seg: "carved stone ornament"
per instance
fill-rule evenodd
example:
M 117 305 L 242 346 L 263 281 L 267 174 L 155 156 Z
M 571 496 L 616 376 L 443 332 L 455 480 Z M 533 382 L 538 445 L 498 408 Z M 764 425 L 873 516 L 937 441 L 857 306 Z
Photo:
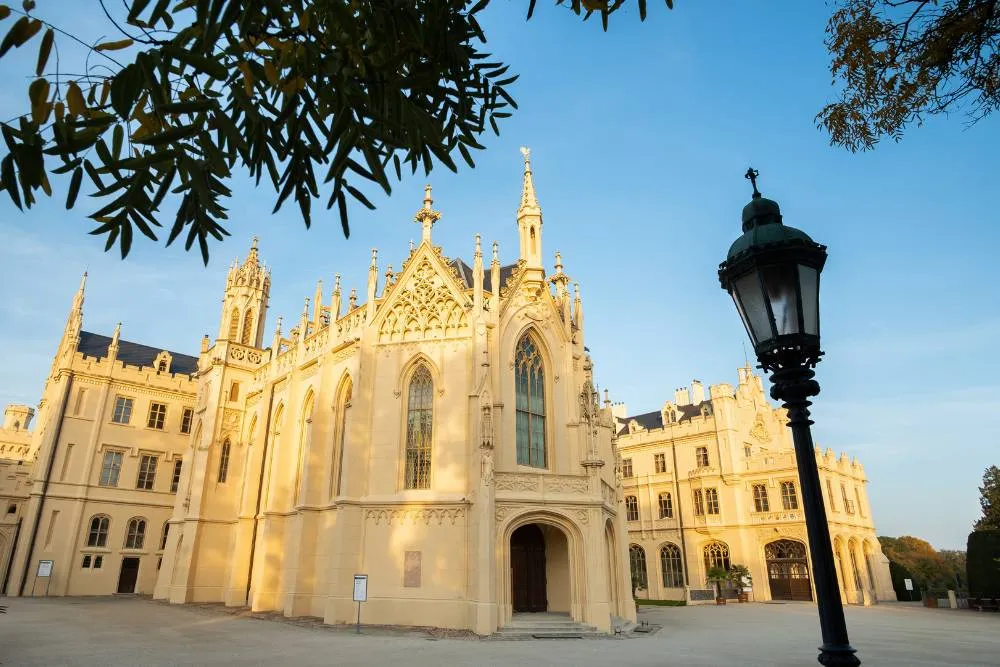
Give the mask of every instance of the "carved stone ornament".
M 447 522 L 451 525 L 455 525 L 460 520 L 465 518 L 465 508 L 415 508 L 411 509 L 369 508 L 365 514 L 367 520 L 371 521 L 376 525 L 384 524 L 390 526 L 394 524 L 403 525 L 407 524 L 414 525 L 422 523 L 426 525 L 434 524 L 440 526 Z
M 545 488 L 546 492 L 561 493 L 588 494 L 590 490 L 589 480 L 584 478 L 545 477 Z
M 232 408 L 226 408 L 223 414 L 222 425 L 222 429 L 224 432 L 231 433 L 238 430 L 240 418 L 240 411 Z
M 497 490 L 508 491 L 528 491 L 535 492 L 539 491 L 540 479 L 539 475 L 532 475 L 516 473 L 498 473 L 495 477 Z
M 493 451 L 491 447 L 481 447 L 481 478 L 483 485 L 488 486 L 492 484 L 494 477 Z
M 395 290 L 394 300 L 379 329 L 379 343 L 465 337 L 471 333 L 466 311 L 458 302 L 441 275 L 435 270 L 430 261 L 424 258 L 404 285 Z
M 769 442 L 771 438 L 763 419 L 759 414 L 750 430 L 750 435 L 759 441 L 764 442 Z

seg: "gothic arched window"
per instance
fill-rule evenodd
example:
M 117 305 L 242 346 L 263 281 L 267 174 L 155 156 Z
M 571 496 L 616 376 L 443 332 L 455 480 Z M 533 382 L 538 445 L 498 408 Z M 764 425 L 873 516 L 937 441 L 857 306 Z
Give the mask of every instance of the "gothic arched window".
M 406 489 L 430 489 L 433 412 L 433 380 L 426 366 L 421 364 L 414 373 L 409 384 L 406 432 L 405 471 L 404 484 Z
M 227 480 L 231 449 L 231 444 L 229 439 L 226 439 L 221 446 L 217 481 L 224 484 Z
M 105 547 L 106 545 L 110 521 L 109 517 L 102 515 L 92 517 L 89 528 L 87 547 Z
M 239 332 L 239 314 L 236 308 L 233 308 L 231 315 L 228 335 L 228 339 L 235 342 Z
M 755 484 L 753 487 L 754 512 L 769 512 L 769 501 L 766 486 L 763 484 Z
M 515 355 L 516 431 L 517 464 L 542 468 L 546 467 L 544 379 L 544 369 L 542 357 L 538 346 L 530 335 L 524 335 L 518 343 Z
M 725 543 L 719 542 L 711 542 L 705 546 L 703 550 L 704 562 L 706 572 L 714 567 L 718 567 L 728 571 L 731 565 L 729 548 Z
M 129 549 L 142 549 L 144 544 L 144 540 L 146 528 L 146 523 L 145 519 L 136 517 L 129 520 L 127 526 L 126 539 L 124 548 Z
M 349 376 L 345 381 L 341 391 L 341 395 L 338 405 L 338 414 L 337 429 L 335 433 L 334 453 L 331 471 L 331 496 L 337 496 L 341 495 L 343 475 L 346 438 L 349 411 L 351 407 L 353 384 Z
M 683 567 L 680 549 L 675 544 L 669 543 L 663 546 L 660 551 L 661 570 L 664 588 L 679 587 L 683 587 Z
M 247 310 L 244 315 L 243 328 L 241 339 L 242 344 L 248 345 L 252 345 L 255 341 L 252 340 L 254 315 L 252 310 Z
M 630 566 L 633 588 L 647 588 L 647 576 L 646 559 L 644 550 L 640 545 L 632 544 L 629 548 L 629 554 Z
M 314 405 L 314 395 L 311 389 L 306 397 L 303 405 L 298 442 L 298 453 L 295 476 L 294 494 L 292 498 L 293 505 L 298 503 L 302 477 L 306 474 L 305 463 L 311 447 L 312 420 Z

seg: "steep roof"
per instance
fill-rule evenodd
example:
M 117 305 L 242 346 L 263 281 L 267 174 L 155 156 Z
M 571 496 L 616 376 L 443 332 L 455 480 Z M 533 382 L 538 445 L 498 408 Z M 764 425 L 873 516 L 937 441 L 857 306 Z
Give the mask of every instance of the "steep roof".
M 157 355 L 163 351 L 167 351 L 171 356 L 170 372 L 177 374 L 193 374 L 197 369 L 197 357 L 119 339 L 119 350 L 117 356 L 117 360 L 127 365 L 142 367 L 154 367 Z M 81 330 L 77 350 L 86 357 L 105 358 L 112 340 L 110 337 Z
M 470 289 L 473 287 L 473 269 L 460 258 L 456 258 L 449 263 L 459 274 L 464 284 L 465 288 Z M 518 265 L 515 263 L 500 267 L 500 280 L 501 288 L 505 286 Z M 483 288 L 486 293 L 492 291 L 492 285 L 491 272 L 489 268 L 485 266 L 484 275 L 484 283 Z
M 639 426 L 647 430 L 663 428 L 662 412 L 658 410 L 618 419 L 618 423 L 620 427 L 618 431 L 618 435 L 628 434 L 628 425 L 633 419 L 637 422 Z M 703 405 L 707 407 L 711 413 L 711 401 L 707 400 L 696 404 L 691 404 L 676 406 L 678 414 L 678 423 L 688 420 L 695 416 L 700 416 Z

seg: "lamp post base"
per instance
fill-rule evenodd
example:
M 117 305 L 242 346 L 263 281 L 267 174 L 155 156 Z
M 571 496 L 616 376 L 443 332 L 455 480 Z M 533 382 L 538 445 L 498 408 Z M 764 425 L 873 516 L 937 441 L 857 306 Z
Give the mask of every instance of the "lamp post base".
M 817 659 L 819 663 L 827 667 L 855 667 L 861 664 L 860 660 L 856 654 L 856 649 L 850 646 L 829 646 L 825 645 L 820 647 L 820 653 Z

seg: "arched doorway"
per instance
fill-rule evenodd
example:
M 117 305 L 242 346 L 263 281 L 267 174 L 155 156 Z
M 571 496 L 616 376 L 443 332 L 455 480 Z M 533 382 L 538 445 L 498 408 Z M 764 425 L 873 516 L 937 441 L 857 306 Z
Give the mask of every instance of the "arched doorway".
M 784 539 L 765 544 L 765 556 L 772 600 L 801 600 L 808 601 L 812 599 L 806 548 L 802 542 Z
M 545 539 L 541 529 L 537 524 L 527 524 L 514 531 L 510 542 L 511 558 L 512 607 L 514 613 L 527 612 L 543 612 L 548 611 Z

